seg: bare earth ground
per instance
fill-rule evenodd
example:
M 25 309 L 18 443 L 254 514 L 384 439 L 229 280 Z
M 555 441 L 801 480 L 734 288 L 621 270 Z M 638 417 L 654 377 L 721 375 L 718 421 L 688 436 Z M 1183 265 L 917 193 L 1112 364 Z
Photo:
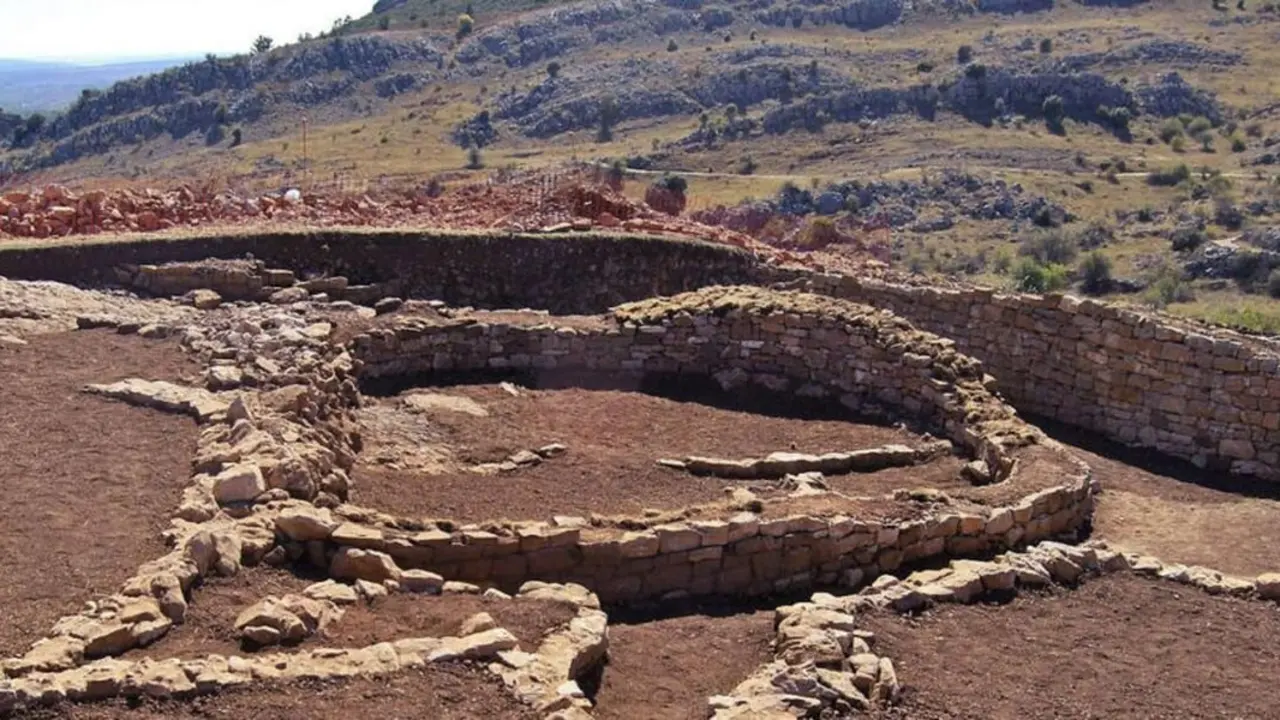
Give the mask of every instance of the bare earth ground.
M 1176 584 L 1119 575 L 1090 581 L 1079 589 L 1042 596 L 1021 596 L 1006 606 L 942 606 L 915 620 L 880 614 L 863 616 L 859 626 L 876 632 L 876 652 L 892 659 L 905 690 L 901 705 L 885 716 L 915 720 L 1062 720 L 1114 718 L 1275 718 L 1280 695 L 1273 668 L 1280 659 L 1280 611 L 1273 604 L 1211 596 Z
M 101 330 L 33 336 L 28 346 L 0 346 L 0 543 L 0 608 L 0 657 L 24 652 L 32 641 L 43 636 L 60 616 L 78 610 L 87 599 L 112 592 L 143 563 L 165 552 L 160 536 L 188 478 L 198 430 L 190 419 L 89 396 L 79 390 L 86 383 L 116 381 L 133 375 L 158 380 L 177 380 L 184 374 L 194 374 L 195 366 L 174 343 L 148 340 Z
M 594 716 L 599 720 L 699 720 L 707 716 L 707 697 L 728 693 L 771 656 L 771 642 L 774 638 L 773 611 L 757 611 L 725 616 L 693 615 L 664 619 L 638 624 L 610 624 L 610 653 L 596 701 Z
M 647 508 L 671 509 L 723 499 L 732 482 L 695 476 L 655 466 L 658 459 L 704 454 L 731 458 L 760 457 L 776 451 L 823 452 L 852 450 L 894 443 L 918 445 L 922 438 L 904 430 L 832 420 L 803 420 L 736 411 L 633 392 L 576 389 L 525 390 L 516 398 L 495 385 L 453 386 L 438 392 L 471 399 L 489 414 L 483 417 L 447 409 L 433 410 L 426 419 L 410 420 L 424 443 L 436 436 L 435 444 L 419 445 L 418 454 L 453 466 L 453 471 L 431 474 L 395 469 L 368 461 L 378 455 L 379 438 L 375 431 L 367 440 L 370 447 L 355 470 L 353 502 L 400 514 L 445 517 L 466 521 L 504 518 L 546 518 L 553 514 L 638 514 Z M 486 477 L 459 468 L 500 461 L 521 450 L 531 450 L 553 443 L 566 444 L 568 452 L 531 468 Z M 941 485 L 951 468 L 943 467 L 921 482 L 910 470 L 886 476 L 888 482 L 863 475 L 840 481 L 842 489 L 876 493 L 923 484 Z
M 244 690 L 197 698 L 186 702 L 174 701 L 147 703 L 131 709 L 123 701 L 89 705 L 65 705 L 28 715 L 39 720 L 205 720 L 212 718 L 271 720 L 350 720 L 354 718 L 457 720 L 493 719 L 498 720 L 533 720 L 537 715 L 519 703 L 503 688 L 500 680 L 479 669 L 461 665 L 433 665 L 423 669 L 405 671 L 386 677 L 363 677 L 340 681 L 311 681 L 288 684 L 256 684 Z
M 1251 575 L 1280 570 L 1280 491 L 1264 482 L 1198 469 L 1185 463 L 1119 447 L 1077 433 L 1065 435 L 1055 429 L 1055 433 L 1063 442 L 1074 441 L 1073 450 L 1090 465 L 1103 486 L 1095 510 L 1093 536 L 1108 541 L 1118 548 L 1151 554 L 1167 562 L 1202 565 L 1227 573 Z
M 302 643 L 302 647 L 362 647 L 403 638 L 457 636 L 465 620 L 480 612 L 488 612 L 499 626 L 511 631 L 527 651 L 535 651 L 544 635 L 568 623 L 576 614 L 575 607 L 562 603 L 532 599 L 494 600 L 468 595 L 431 596 L 398 594 L 382 598 L 371 606 L 361 603 L 346 607 L 342 619 Z M 148 648 L 136 650 L 126 655 L 164 659 L 173 657 L 188 658 L 212 654 L 247 655 L 260 650 L 241 646 L 234 629 L 235 618 L 244 610 L 266 596 L 299 593 L 316 580 L 297 577 L 286 570 L 258 567 L 246 568 L 233 578 L 216 578 L 196 591 L 185 623 Z M 267 647 L 260 652 L 280 652 L 281 647 Z

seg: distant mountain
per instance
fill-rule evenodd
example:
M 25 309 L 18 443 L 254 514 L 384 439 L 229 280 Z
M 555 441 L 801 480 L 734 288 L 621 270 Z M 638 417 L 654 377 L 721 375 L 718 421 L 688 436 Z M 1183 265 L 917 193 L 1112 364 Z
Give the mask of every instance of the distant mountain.
M 44 112 L 61 110 L 74 101 L 85 88 L 101 89 L 121 80 L 154 73 L 181 63 L 191 58 L 169 58 L 93 65 L 9 59 L 0 58 L 0 108 L 12 113 L 27 114 L 38 111 Z

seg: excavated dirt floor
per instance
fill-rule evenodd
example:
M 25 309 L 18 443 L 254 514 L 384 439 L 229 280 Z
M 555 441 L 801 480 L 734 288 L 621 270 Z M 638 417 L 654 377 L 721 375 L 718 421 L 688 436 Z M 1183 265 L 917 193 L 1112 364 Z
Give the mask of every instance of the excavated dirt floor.
M 129 652 L 124 657 L 187 658 L 211 654 L 239 655 L 314 647 L 362 647 L 403 638 L 456 636 L 465 620 L 480 612 L 488 612 L 499 626 L 512 631 L 526 650 L 535 651 L 544 636 L 572 620 L 577 609 L 567 604 L 535 599 L 492 600 L 473 595 L 438 596 L 395 594 L 378 599 L 372 606 L 362 602 L 346 607 L 342 618 L 294 648 L 269 647 L 260 649 L 241 646 L 233 625 L 239 613 L 266 596 L 298 593 L 317 580 L 299 577 L 285 570 L 259 567 L 245 568 L 233 578 L 213 578 L 195 592 L 186 622 L 150 647 Z
M 198 370 L 174 342 L 148 340 L 104 331 L 84 331 L 35 336 L 24 346 L 0 345 L 0 385 L 4 390 L 0 408 L 0 553 L 5 577 L 0 583 L 0 657 L 25 652 L 31 642 L 43 636 L 60 616 L 76 611 L 91 597 L 111 593 L 143 563 L 162 555 L 165 549 L 160 537 L 189 477 L 197 430 L 191 419 L 94 397 L 79 391 L 85 383 L 111 382 L 133 376 L 156 380 L 177 380 Z
M 1090 581 L 1077 590 L 1059 590 L 1050 595 L 1023 595 L 1005 606 L 941 606 L 914 620 L 881 613 L 861 616 L 860 627 L 876 633 L 875 652 L 892 659 L 905 690 L 900 704 L 882 717 L 918 720 L 1055 720 L 1100 718 L 1275 718 L 1280 695 L 1273 668 L 1280 659 L 1280 610 L 1274 604 L 1218 597 L 1171 583 L 1118 575 Z
M 700 720 L 707 716 L 707 697 L 729 693 L 761 664 L 771 659 L 774 613 L 770 610 L 728 615 L 689 615 L 636 624 L 611 624 L 609 660 L 597 695 L 594 716 L 599 720 Z
M 1153 555 L 1166 562 L 1201 565 L 1224 572 L 1248 576 L 1280 570 L 1280 487 L 1260 480 L 1231 476 L 1225 473 L 1197 469 L 1187 463 L 1120 446 L 1080 432 L 1070 432 L 1053 427 L 1056 438 L 1073 444 L 1073 451 L 1089 464 L 1104 490 L 1097 498 L 1093 536 L 1107 540 L 1115 547 Z
M 349 720 L 353 718 L 429 718 L 433 720 L 534 720 L 538 715 L 519 703 L 502 685 L 501 681 L 484 671 L 464 665 L 433 665 L 424 669 L 403 671 L 387 677 L 352 678 L 347 680 L 256 684 L 249 688 L 183 701 L 145 702 L 135 709 L 120 701 L 89 705 L 64 705 L 23 716 L 39 720 L 207 720 L 211 718 L 269 720 Z
M 404 398 L 382 398 L 374 409 L 362 410 L 367 447 L 354 474 L 353 502 L 400 515 L 446 517 L 464 521 L 547 518 L 552 515 L 637 514 L 648 508 L 669 509 L 724 499 L 727 488 L 761 483 L 696 476 L 656 466 L 657 459 L 704 455 L 732 458 L 761 457 L 776 451 L 822 452 L 845 451 L 896 443 L 915 446 L 923 443 L 921 436 L 900 429 L 833 420 L 804 420 L 738 411 L 633 392 L 582 389 L 522 390 L 517 398 L 495 384 L 456 386 L 433 390 L 430 408 L 413 413 L 403 408 Z M 930 465 L 833 479 L 843 493 L 877 495 L 902 487 L 937 487 L 968 486 L 958 478 L 959 462 L 946 459 Z M 554 443 L 565 444 L 567 453 L 512 472 L 482 476 L 464 468 L 499 462 L 522 450 L 532 450 Z

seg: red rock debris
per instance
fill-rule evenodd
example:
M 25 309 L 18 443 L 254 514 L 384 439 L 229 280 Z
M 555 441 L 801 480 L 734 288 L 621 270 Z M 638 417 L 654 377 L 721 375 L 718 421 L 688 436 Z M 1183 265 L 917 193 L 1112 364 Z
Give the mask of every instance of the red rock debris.
M 183 228 L 273 225 L 318 227 L 349 226 L 388 227 L 426 227 L 446 229 L 496 229 L 526 232 L 549 232 L 597 228 L 674 236 L 736 246 L 753 252 L 767 261 L 821 268 L 833 259 L 770 245 L 745 232 L 655 210 L 644 203 L 631 200 L 602 179 L 585 172 L 505 173 L 502 178 L 453 186 L 434 198 L 425 187 L 384 190 L 359 196 L 294 193 L 247 196 L 227 191 L 214 192 L 183 186 L 170 190 L 91 190 L 77 193 L 55 184 L 34 192 L 10 192 L 0 196 L 0 237 L 49 238 L 106 233 L 144 233 Z M 847 265 L 848 251 L 838 263 Z

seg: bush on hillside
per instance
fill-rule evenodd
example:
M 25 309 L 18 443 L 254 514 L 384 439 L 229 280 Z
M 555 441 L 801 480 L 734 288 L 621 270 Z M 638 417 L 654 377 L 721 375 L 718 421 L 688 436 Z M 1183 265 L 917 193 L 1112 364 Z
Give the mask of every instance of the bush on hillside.
M 1045 266 L 1028 257 L 1024 257 L 1015 266 L 1012 274 L 1016 290 L 1024 292 L 1041 293 L 1060 291 L 1068 286 L 1069 282 L 1065 267 L 1058 265 Z
M 1190 179 L 1191 175 L 1191 171 L 1187 165 L 1184 163 L 1173 167 L 1149 172 L 1147 176 L 1147 183 L 1152 186 L 1163 187 L 1171 187 L 1176 186 Z
M 960 64 L 967 64 L 973 60 L 973 50 L 971 46 L 966 44 L 959 47 L 957 51 L 957 62 Z
M 464 13 L 457 18 L 457 24 L 456 37 L 460 39 L 464 38 L 471 34 L 474 29 L 474 20 L 471 15 Z
M 1077 239 L 1061 227 L 1033 233 L 1023 239 L 1019 246 L 1018 255 L 1035 260 L 1039 264 L 1045 266 L 1055 264 L 1067 265 L 1073 262 L 1079 253 L 1079 245 Z
M 1160 127 L 1158 133 L 1161 140 L 1166 143 L 1172 143 L 1174 139 L 1184 136 L 1184 125 L 1176 118 L 1168 118 Z
M 1062 134 L 1066 132 L 1063 123 L 1065 119 L 1065 110 L 1064 103 L 1061 97 L 1057 95 L 1051 95 L 1044 100 L 1042 110 L 1048 129 L 1056 134 Z
M 1095 251 L 1088 254 L 1080 266 L 1081 280 L 1081 290 L 1087 294 L 1094 295 L 1104 294 L 1109 291 L 1112 285 L 1112 267 L 1110 261 L 1100 253 Z

